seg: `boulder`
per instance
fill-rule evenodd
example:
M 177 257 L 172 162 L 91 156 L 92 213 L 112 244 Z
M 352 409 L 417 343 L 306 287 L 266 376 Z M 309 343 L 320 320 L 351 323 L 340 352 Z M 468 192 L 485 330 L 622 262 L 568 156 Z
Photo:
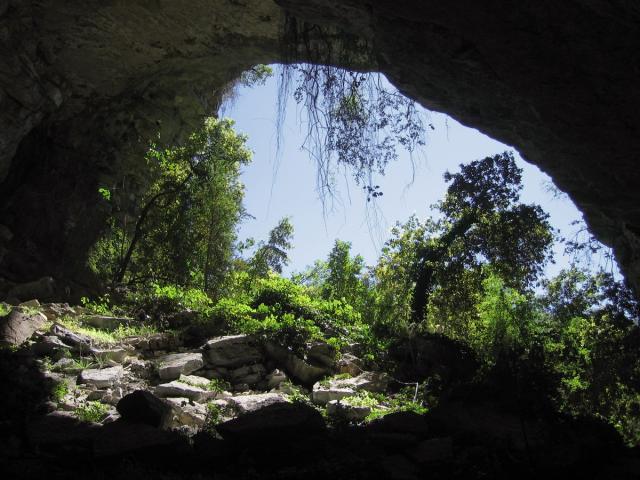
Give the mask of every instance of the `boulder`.
M 81 383 L 95 386 L 97 388 L 104 388 L 111 387 L 121 379 L 124 372 L 122 365 L 103 369 L 87 369 L 82 371 L 79 376 L 79 383 Z
M 265 343 L 265 351 L 267 355 L 278 367 L 283 369 L 290 377 L 305 385 L 313 385 L 315 382 L 324 377 L 329 373 L 329 369 L 315 366 L 309 364 L 285 348 L 272 342 Z
M 122 363 L 127 355 L 127 351 L 121 348 L 102 349 L 92 348 L 91 353 L 97 358 L 103 361 L 112 361 L 118 363 Z
M 35 331 L 43 327 L 47 321 L 45 316 L 41 313 L 28 313 L 18 308 L 14 308 L 8 315 L 0 318 L 0 345 L 20 345 L 30 338 Z
M 349 353 L 344 353 L 341 357 L 337 362 L 337 369 L 339 374 L 348 374 L 354 377 L 359 375 L 364 371 L 363 366 L 363 361 L 354 355 Z
M 223 423 L 217 425 L 216 430 L 224 439 L 251 442 L 262 442 L 268 439 L 269 442 L 291 441 L 291 438 L 307 438 L 311 435 L 322 432 L 326 426 L 320 413 L 312 407 L 302 403 L 277 402 L 265 406 Z
M 361 374 L 355 377 L 331 380 L 329 384 L 333 387 L 344 388 L 350 388 L 354 390 L 364 390 L 372 392 L 384 392 L 386 389 L 390 380 L 389 376 L 382 372 L 362 372 Z
M 324 405 L 332 401 L 340 400 L 355 394 L 355 390 L 349 388 L 345 388 L 328 386 L 319 382 L 313 385 L 312 400 L 315 404 Z
M 178 379 L 181 374 L 188 374 L 202 367 L 204 363 L 203 358 L 201 353 L 179 353 L 167 355 L 159 359 L 158 366 L 158 374 L 161 380 L 171 380 Z
M 184 397 L 197 402 L 217 397 L 217 393 L 176 380 L 165 384 L 161 384 L 156 387 L 155 390 L 156 395 L 163 398 L 170 397 Z
M 371 408 L 367 406 L 355 406 L 345 402 L 341 402 L 340 400 L 330 400 L 326 406 L 328 415 L 335 416 L 351 421 L 363 421 L 371 412 Z
M 159 428 L 169 428 L 171 424 L 173 412 L 171 405 L 147 391 L 143 390 L 138 390 L 123 397 L 117 404 L 116 409 L 124 421 L 132 423 L 139 423 L 148 425 Z
M 309 346 L 306 352 L 306 357 L 310 363 L 331 369 L 335 367 L 336 361 L 336 349 L 331 345 L 324 342 L 316 342 Z
M 122 325 L 126 325 L 131 322 L 131 318 L 124 318 L 101 315 L 86 315 L 81 318 L 83 323 L 92 327 L 105 330 L 115 330 Z
M 54 323 L 50 329 L 50 333 L 58 337 L 65 343 L 72 346 L 75 351 L 82 353 L 86 353 L 90 351 L 92 347 L 92 339 L 88 336 L 76 333 L 57 323 Z
M 137 350 L 154 352 L 161 351 L 169 351 L 176 350 L 182 346 L 182 339 L 180 336 L 170 332 L 164 332 L 141 337 L 136 336 L 127 338 L 124 343 L 131 346 Z
M 207 409 L 205 405 L 193 402 L 187 398 L 183 397 L 179 398 L 167 398 L 166 401 L 172 406 L 173 412 L 173 421 L 172 426 L 177 427 L 182 425 L 186 425 L 192 427 L 202 427 L 205 423 L 207 415 Z
M 204 389 L 208 388 L 211 382 L 209 379 L 200 376 L 192 375 L 180 375 L 178 380 L 183 383 L 184 383 Z
M 21 303 L 17 306 L 21 307 L 35 309 L 40 309 L 41 305 L 39 301 L 36 299 L 32 299 Z
M 38 356 L 58 357 L 58 356 L 71 349 L 71 347 L 60 340 L 57 336 L 51 335 L 46 335 L 39 338 L 31 347 L 33 353 Z
M 244 383 L 250 385 L 254 385 L 264 379 L 266 372 L 264 365 L 260 364 L 253 365 L 247 365 L 230 371 L 229 376 L 233 384 L 240 384 Z
M 249 365 L 261 362 L 263 357 L 253 338 L 247 335 L 234 335 L 214 338 L 208 341 L 203 348 L 206 359 L 209 364 L 216 367 L 223 367 L 236 368 L 245 365 Z
M 280 403 L 287 403 L 287 399 L 283 395 L 276 393 L 263 393 L 265 394 L 241 395 L 229 398 L 228 404 L 235 408 L 238 412 L 241 415 L 256 411 L 264 408 L 268 406 Z

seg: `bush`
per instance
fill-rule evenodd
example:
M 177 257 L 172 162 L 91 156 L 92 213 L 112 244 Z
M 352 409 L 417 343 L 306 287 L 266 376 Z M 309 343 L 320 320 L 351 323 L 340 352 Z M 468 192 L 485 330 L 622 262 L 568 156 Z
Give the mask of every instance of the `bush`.
M 90 401 L 76 408 L 75 412 L 78 419 L 84 422 L 100 422 L 105 416 L 109 410 L 108 406 L 97 401 Z

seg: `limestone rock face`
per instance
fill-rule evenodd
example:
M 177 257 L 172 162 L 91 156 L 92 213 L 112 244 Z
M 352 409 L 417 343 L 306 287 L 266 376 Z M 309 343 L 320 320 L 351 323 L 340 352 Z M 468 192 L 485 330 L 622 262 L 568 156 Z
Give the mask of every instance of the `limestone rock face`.
M 202 367 L 204 363 L 202 358 L 202 354 L 198 353 L 180 353 L 178 354 L 171 354 L 161 358 L 158 364 L 158 374 L 161 380 L 173 380 L 179 378 L 181 374 L 188 374 Z
M 24 312 L 19 309 L 13 309 L 8 315 L 0 318 L 0 345 L 19 345 L 29 339 L 37 329 L 42 327 L 46 321 L 46 317 L 40 313 L 36 313 L 32 314 Z
M 580 0 L 548 7 L 547 3 L 498 0 L 489 6 L 469 0 L 452 3 L 435 0 L 274 0 L 180 0 L 168 2 L 62 2 L 46 1 L 0 2 L 0 152 L 0 219 L 14 235 L 6 244 L 0 267 L 3 276 L 30 281 L 55 273 L 55 278 L 76 278 L 84 273 L 84 255 L 102 228 L 105 212 L 96 200 L 97 186 L 116 183 L 143 161 L 142 148 L 158 132 L 167 143 L 185 136 L 207 114 L 215 113 L 225 84 L 251 65 L 282 60 L 284 43 L 288 61 L 333 61 L 313 47 L 329 44 L 338 52 L 346 37 L 375 48 L 368 54 L 346 56 L 346 65 L 379 70 L 404 92 L 432 110 L 441 111 L 518 149 L 526 160 L 539 166 L 576 202 L 599 239 L 611 245 L 631 284 L 640 287 L 640 169 L 636 168 L 640 147 L 640 93 L 636 85 L 640 60 L 640 10 L 635 2 Z M 305 35 L 283 37 L 286 15 L 306 24 Z M 73 290 L 71 283 L 61 282 L 56 288 Z

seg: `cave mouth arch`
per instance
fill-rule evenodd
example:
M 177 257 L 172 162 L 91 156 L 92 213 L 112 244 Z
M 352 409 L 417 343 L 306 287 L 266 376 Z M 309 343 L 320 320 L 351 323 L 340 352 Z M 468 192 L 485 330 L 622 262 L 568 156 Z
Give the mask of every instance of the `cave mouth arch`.
M 640 65 L 640 11 L 633 5 L 581 1 L 559 6 L 554 4 L 516 5 L 501 0 L 489 6 L 463 1 L 446 6 L 435 1 L 381 2 L 316 0 L 247 1 L 243 2 L 177 2 L 169 4 L 101 5 L 98 9 L 88 5 L 25 2 L 0 9 L 0 20 L 8 32 L 0 82 L 2 96 L 0 170 L 2 177 L 2 219 L 14 237 L 3 241 L 3 250 L 20 254 L 25 261 L 15 265 L 16 255 L 3 255 L 1 274 L 29 280 L 41 274 L 68 275 L 98 212 L 92 211 L 89 192 L 94 192 L 100 179 L 122 170 L 139 150 L 139 140 L 160 123 L 166 138 L 177 138 L 214 106 L 221 87 L 251 64 L 272 62 L 282 55 L 282 33 L 286 18 L 295 17 L 308 32 L 327 30 L 370 45 L 375 58 L 352 58 L 350 67 L 380 70 L 400 90 L 429 109 L 444 112 L 516 148 L 530 161 L 549 174 L 560 188 L 571 196 L 600 240 L 613 247 L 626 278 L 637 288 L 640 284 L 640 218 L 638 211 L 640 172 L 637 168 L 640 101 L 636 72 Z M 289 49 L 303 62 L 309 54 L 306 42 Z

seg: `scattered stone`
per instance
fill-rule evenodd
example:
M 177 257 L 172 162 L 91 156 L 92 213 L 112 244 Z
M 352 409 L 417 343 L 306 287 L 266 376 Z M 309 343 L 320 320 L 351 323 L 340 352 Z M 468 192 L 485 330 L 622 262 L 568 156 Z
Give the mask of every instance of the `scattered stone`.
M 90 337 L 76 333 L 57 323 L 54 323 L 50 330 L 51 333 L 59 338 L 65 343 L 72 346 L 75 351 L 81 352 L 89 352 L 91 349 L 92 340 Z
M 356 390 L 365 390 L 371 392 L 384 392 L 388 386 L 389 376 L 382 372 L 364 372 L 359 375 L 351 378 L 330 380 L 330 384 L 332 387 L 345 388 L 350 388 Z
M 244 383 L 240 383 L 240 384 L 233 385 L 233 391 L 237 393 L 244 393 L 248 392 L 252 389 L 251 388 L 248 384 Z
M 100 401 L 107 395 L 111 393 L 110 389 L 103 390 L 99 389 L 89 392 L 86 398 L 89 401 Z
M 85 324 L 95 328 L 106 330 L 114 330 L 118 329 L 121 325 L 127 325 L 133 320 L 129 318 L 119 317 L 114 317 L 102 315 L 87 315 L 82 317 L 82 322 Z
M 336 361 L 336 349 L 331 345 L 324 342 L 316 342 L 309 347 L 306 352 L 307 359 L 313 364 L 317 364 L 330 369 L 334 368 Z
M 187 398 L 168 398 L 165 400 L 173 406 L 174 421 L 172 425 L 175 427 L 186 425 L 192 427 L 202 427 L 206 421 L 207 409 L 205 405 L 192 402 Z
M 153 352 L 164 351 L 174 351 L 178 349 L 182 346 L 182 338 L 174 333 L 164 332 L 142 337 L 129 337 L 122 342 L 133 347 L 137 350 Z
M 38 356 L 47 356 L 53 358 L 63 354 L 71 349 L 71 347 L 60 340 L 57 336 L 51 335 L 46 335 L 39 338 L 31 347 L 33 353 Z
M 180 375 L 179 380 L 180 382 L 199 387 L 199 388 L 206 389 L 210 386 L 210 380 L 206 378 L 194 375 Z
M 425 440 L 421 442 L 409 452 L 410 457 L 415 461 L 419 463 L 431 463 L 451 460 L 453 456 L 452 441 L 451 437 L 445 437 L 443 438 L 434 438 Z
M 116 409 L 124 421 L 132 423 L 139 423 L 161 428 L 168 428 L 171 424 L 173 411 L 171 406 L 166 402 L 147 391 L 143 390 L 138 390 L 123 397 L 117 404 Z
M 71 358 L 65 357 L 61 358 L 52 365 L 52 370 L 63 372 L 76 374 L 80 373 L 83 369 Z
M 79 383 L 93 385 L 98 388 L 104 388 L 111 387 L 120 380 L 124 372 L 123 368 L 119 366 L 102 369 L 86 369 L 81 372 L 79 378 Z
M 204 353 L 209 364 L 216 367 L 223 367 L 236 368 L 244 365 L 248 365 L 258 363 L 262 360 L 262 354 L 257 347 L 253 338 L 247 335 L 236 335 L 213 338 L 206 343 L 203 348 Z
M 190 385 L 176 380 L 165 384 L 158 385 L 155 390 L 156 395 L 163 398 L 170 397 L 185 397 L 197 402 L 217 397 L 217 393 L 209 391 L 199 387 Z
M 282 395 L 277 393 L 263 393 L 265 394 L 242 395 L 233 397 L 229 399 L 229 404 L 237 410 L 239 414 L 245 414 L 259 410 L 271 405 L 282 403 L 288 403 L 286 398 Z
M 116 363 L 122 363 L 127 355 L 127 351 L 121 348 L 103 349 L 92 348 L 91 352 L 94 356 L 100 360 L 105 361 L 112 361 Z
M 340 400 L 344 398 L 355 394 L 355 390 L 348 388 L 325 386 L 319 382 L 314 384 L 312 392 L 312 400 L 315 404 L 324 405 L 332 401 Z
M 18 308 L 14 308 L 8 315 L 0 318 L 0 345 L 20 345 L 30 338 L 36 330 L 40 329 L 46 322 L 46 317 L 41 313 L 34 313 L 30 314 Z
M 313 366 L 298 357 L 288 350 L 272 342 L 265 343 L 265 351 L 278 367 L 280 367 L 291 377 L 305 385 L 311 385 L 328 374 L 329 369 Z
M 161 358 L 158 365 L 158 373 L 161 380 L 171 380 L 178 379 L 181 374 L 188 374 L 201 368 L 204 364 L 202 354 L 200 353 L 180 353 L 167 355 Z
M 56 303 L 50 303 L 42 306 L 41 312 L 46 316 L 49 321 L 54 321 L 59 318 L 65 316 L 70 316 L 74 317 L 78 315 L 78 313 L 75 308 L 71 307 L 67 303 L 62 304 Z
M 151 361 L 147 361 L 132 357 L 130 357 L 125 363 L 127 364 L 132 374 L 142 379 L 148 379 L 152 377 L 154 373 L 154 365 Z
M 22 307 L 35 309 L 39 309 L 41 306 L 40 302 L 36 299 L 32 299 L 21 303 L 17 306 Z
M 359 375 L 364 371 L 363 366 L 362 360 L 355 356 L 349 353 L 345 353 L 340 358 L 337 363 L 337 369 L 339 374 L 348 374 L 354 377 Z
M 366 406 L 355 406 L 339 400 L 332 400 L 327 403 L 327 414 L 331 416 L 337 416 L 350 421 L 363 421 L 371 412 L 371 408 Z

